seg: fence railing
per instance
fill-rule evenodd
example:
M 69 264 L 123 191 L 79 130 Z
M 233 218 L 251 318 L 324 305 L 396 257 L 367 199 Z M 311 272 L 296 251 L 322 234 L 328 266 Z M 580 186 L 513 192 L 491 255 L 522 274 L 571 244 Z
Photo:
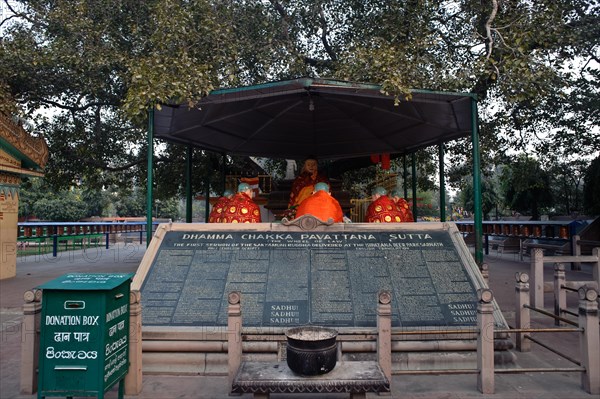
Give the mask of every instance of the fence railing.
M 569 255 L 580 255 L 584 246 L 588 249 L 600 245 L 599 241 L 582 240 L 578 233 L 578 229 L 584 221 L 486 221 L 482 222 L 483 234 L 484 253 L 488 256 L 490 248 L 498 248 L 509 247 L 519 254 L 521 261 L 523 256 L 529 254 L 533 248 L 540 248 L 552 251 L 552 254 Z M 470 240 L 474 242 L 474 221 L 457 221 L 456 224 L 468 245 Z M 503 244 L 502 240 L 506 240 Z
M 99 240 L 104 239 L 105 249 L 109 248 L 111 242 L 116 243 L 118 235 L 127 241 L 139 240 L 140 244 L 144 241 L 147 222 L 128 222 L 18 222 L 17 244 L 18 250 L 34 244 L 40 252 L 43 247 L 52 247 L 53 257 L 56 257 L 62 243 L 67 247 L 70 243 L 74 248 L 77 244 L 82 247 L 92 245 L 98 245 Z M 153 231 L 159 223 L 157 220 L 153 225 Z

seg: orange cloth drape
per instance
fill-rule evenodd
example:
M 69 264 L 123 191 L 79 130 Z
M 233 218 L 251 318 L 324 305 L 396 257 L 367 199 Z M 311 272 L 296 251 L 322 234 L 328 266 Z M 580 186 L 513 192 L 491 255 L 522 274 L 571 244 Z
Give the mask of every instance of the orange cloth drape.
M 338 201 L 329 194 L 324 191 L 319 191 L 301 202 L 297 209 L 296 218 L 306 214 L 312 215 L 323 221 L 327 221 L 330 217 L 333 219 L 335 223 L 339 223 L 343 222 L 343 211 Z
M 296 205 L 300 204 L 303 200 L 307 198 L 311 195 L 315 185 L 320 182 L 324 182 L 329 184 L 328 178 L 323 175 L 317 173 L 314 177 L 311 173 L 304 172 L 297 176 L 292 185 L 288 207 L 289 208 Z

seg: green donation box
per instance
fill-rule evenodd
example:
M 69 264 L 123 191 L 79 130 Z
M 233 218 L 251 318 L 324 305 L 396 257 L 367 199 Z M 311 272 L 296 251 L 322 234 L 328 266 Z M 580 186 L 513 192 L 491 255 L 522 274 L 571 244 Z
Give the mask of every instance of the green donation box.
M 123 380 L 129 368 L 129 305 L 130 283 L 134 273 L 120 274 L 67 274 L 37 287 L 43 290 L 38 387 L 38 398 L 50 396 L 96 396 L 102 399 L 106 391 L 119 381 L 119 398 L 123 397 L 124 385 Z

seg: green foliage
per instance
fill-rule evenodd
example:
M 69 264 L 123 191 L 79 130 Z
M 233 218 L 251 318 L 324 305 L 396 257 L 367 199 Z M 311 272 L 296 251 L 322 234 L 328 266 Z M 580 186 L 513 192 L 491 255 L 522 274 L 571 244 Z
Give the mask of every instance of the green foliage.
M 116 192 L 114 196 L 113 195 L 115 209 L 117 216 L 126 217 L 146 217 L 146 192 L 140 189 L 135 189 L 131 191 Z
M 584 190 L 584 206 L 588 215 L 600 215 L 600 156 L 599 156 L 593 160 L 585 173 L 584 182 L 585 183 Z
M 482 212 L 484 220 L 490 220 L 490 215 L 498 206 L 500 200 L 493 181 L 483 178 L 481 181 L 481 198 Z M 464 208 L 471 213 L 474 213 L 474 194 L 472 180 L 471 180 L 460 193 L 459 202 L 463 204 Z
M 583 159 L 569 160 L 568 158 L 560 156 L 548 156 L 549 164 L 547 168 L 552 180 L 551 186 L 553 191 L 554 205 L 553 213 L 558 214 L 569 215 L 583 212 L 583 196 L 582 185 L 585 172 L 589 165 L 589 161 Z
M 33 205 L 33 212 L 39 219 L 49 221 L 77 221 L 85 216 L 85 209 L 82 200 L 73 193 L 67 192 L 60 196 L 48 197 L 42 198 Z
M 176 221 L 180 218 L 179 205 L 179 201 L 176 199 L 169 199 L 169 200 L 157 202 L 155 203 L 157 214 L 154 215 L 159 218 L 167 218 Z
M 549 173 L 543 169 L 538 161 L 532 158 L 525 156 L 520 156 L 504 169 L 501 176 L 505 198 L 511 208 L 521 213 L 530 214 L 533 220 L 539 220 L 541 211 L 545 208 L 553 205 L 553 200 L 551 186 L 551 181 Z
M 91 210 L 89 203 L 84 200 L 81 190 L 77 189 L 69 190 L 54 191 L 41 179 L 27 179 L 21 187 L 19 195 L 19 217 L 28 218 L 35 217 L 41 220 L 50 221 L 77 221 L 89 215 Z
M 482 162 L 485 170 L 504 159 L 507 150 L 533 150 L 542 158 L 551 153 L 566 156 L 595 155 L 600 145 L 598 103 L 598 38 L 600 34 L 600 4 L 590 0 L 528 0 L 491 2 L 466 0 L 448 2 L 393 0 L 286 0 L 254 1 L 232 0 L 148 1 L 118 0 L 17 0 L 21 7 L 3 23 L 0 45 L 0 107 L 33 120 L 49 142 L 51 155 L 47 177 L 54 187 L 67 187 L 81 179 L 97 189 L 118 185 L 144 184 L 146 157 L 145 147 L 146 113 L 149 107 L 171 102 L 193 104 L 215 87 L 229 87 L 309 75 L 378 83 L 399 100 L 411 98 L 411 88 L 471 92 L 479 97 Z M 449 165 L 461 168 L 470 156 L 470 140 L 462 140 L 447 147 Z M 193 175 L 214 175 L 215 162 L 205 160 Z M 180 192 L 184 183 L 177 173 L 166 192 Z M 156 165 L 174 172 L 180 161 L 169 164 Z M 43 110 L 52 110 L 51 117 L 36 117 Z M 180 156 L 168 150 L 164 157 Z

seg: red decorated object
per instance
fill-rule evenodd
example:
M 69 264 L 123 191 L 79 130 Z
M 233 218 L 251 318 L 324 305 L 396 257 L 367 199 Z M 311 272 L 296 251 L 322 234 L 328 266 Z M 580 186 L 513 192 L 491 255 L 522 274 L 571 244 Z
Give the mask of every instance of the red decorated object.
M 388 197 L 383 195 L 370 204 L 366 212 L 365 218 L 368 223 L 394 223 L 403 221 L 401 212 L 393 200 Z
M 224 211 L 221 218 L 221 223 L 260 223 L 261 219 L 260 208 L 248 195 L 242 192 L 234 195 L 224 208 Z
M 229 201 L 229 197 L 221 196 L 214 205 L 209 215 L 209 223 L 219 223 L 221 222 L 221 218 L 225 209 L 226 205 Z
M 407 201 L 403 198 L 399 198 L 396 202 L 397 208 L 401 211 L 402 215 L 402 221 L 405 222 L 414 222 L 414 217 Z

